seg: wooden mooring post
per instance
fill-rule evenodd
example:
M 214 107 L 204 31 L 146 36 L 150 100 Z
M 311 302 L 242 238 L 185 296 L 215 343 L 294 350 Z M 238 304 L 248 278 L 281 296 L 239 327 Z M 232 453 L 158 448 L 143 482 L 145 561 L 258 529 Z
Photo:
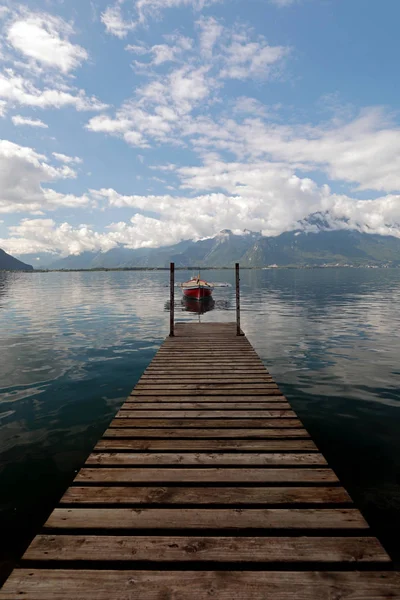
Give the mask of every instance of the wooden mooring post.
M 172 261 L 170 264 L 170 331 L 169 336 L 174 338 L 174 309 L 175 287 L 175 266 Z
M 177 323 L 172 337 L 167 337 L 133 390 L 104 433 L 73 482 L 0 591 L 0 600 L 73 600 L 163 600 L 170 597 L 182 600 L 297 600 L 396 600 L 400 600 L 400 573 L 395 572 L 389 557 L 373 533 L 245 336 L 237 337 L 237 323 Z
M 239 263 L 235 263 L 235 275 L 236 297 L 236 336 L 244 335 L 241 329 L 240 314 L 240 270 Z

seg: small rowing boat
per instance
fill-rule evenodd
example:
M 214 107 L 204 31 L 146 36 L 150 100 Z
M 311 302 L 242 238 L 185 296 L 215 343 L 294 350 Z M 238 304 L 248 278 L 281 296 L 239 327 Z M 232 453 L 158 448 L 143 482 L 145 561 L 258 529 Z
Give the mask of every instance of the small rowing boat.
M 205 298 L 209 298 L 212 294 L 214 287 L 213 285 L 200 278 L 200 276 L 195 276 L 188 281 L 179 285 L 182 289 L 184 296 L 195 299 L 200 300 Z

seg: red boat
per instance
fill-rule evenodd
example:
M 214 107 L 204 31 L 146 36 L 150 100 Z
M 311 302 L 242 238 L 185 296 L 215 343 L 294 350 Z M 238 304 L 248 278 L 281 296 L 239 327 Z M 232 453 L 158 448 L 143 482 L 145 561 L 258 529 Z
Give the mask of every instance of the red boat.
M 209 298 L 212 294 L 214 288 L 211 284 L 201 279 L 199 275 L 186 282 L 181 284 L 181 287 L 185 296 L 191 298 L 199 300 L 206 298 Z

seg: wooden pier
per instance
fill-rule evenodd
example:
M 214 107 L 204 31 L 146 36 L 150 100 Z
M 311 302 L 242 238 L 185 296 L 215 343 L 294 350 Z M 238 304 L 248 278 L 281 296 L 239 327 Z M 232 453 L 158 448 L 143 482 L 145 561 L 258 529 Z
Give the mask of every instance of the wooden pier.
M 0 592 L 0 600 L 56 600 L 208 600 L 212 598 L 224 600 L 363 600 L 400 598 L 400 574 L 393 571 L 389 558 L 273 380 L 246 337 L 236 335 L 237 324 L 175 324 L 174 337 L 167 338 L 66 493 L 24 555 L 20 567 L 15 569 Z

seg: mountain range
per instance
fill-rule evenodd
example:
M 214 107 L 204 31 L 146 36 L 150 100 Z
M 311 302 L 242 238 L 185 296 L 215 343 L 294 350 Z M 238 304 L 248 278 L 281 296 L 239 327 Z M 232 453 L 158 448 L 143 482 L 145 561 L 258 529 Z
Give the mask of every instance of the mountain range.
M 396 237 L 364 233 L 353 230 L 324 230 L 315 231 L 295 230 L 274 237 L 246 231 L 241 234 L 236 234 L 229 230 L 223 230 L 214 237 L 197 241 L 186 240 L 170 247 L 130 249 L 121 246 L 106 252 L 85 252 L 77 256 L 70 256 L 56 261 L 49 267 L 56 269 L 105 268 L 135 268 L 167 267 L 171 261 L 178 267 L 228 267 L 239 261 L 242 267 L 261 267 L 270 265 L 285 266 L 304 266 L 341 265 L 349 264 L 354 266 L 371 265 L 384 265 L 396 266 L 400 265 L 400 239 Z
M 0 249 L 0 270 L 14 270 L 12 271 L 18 270 L 33 271 L 33 266 L 24 263 L 10 255 L 5 252 L 4 250 Z
M 285 266 L 324 266 L 341 265 L 400 266 L 400 238 L 393 236 L 385 236 L 348 229 L 344 222 L 341 229 L 334 229 L 323 214 L 318 213 L 310 216 L 299 224 L 299 228 L 276 236 L 264 236 L 259 233 L 245 230 L 239 234 L 227 229 L 220 231 L 216 236 L 196 241 L 186 240 L 166 247 L 129 249 L 121 245 L 106 252 L 84 252 L 78 255 L 72 255 L 49 262 L 48 256 L 46 264 L 41 259 L 40 263 L 50 269 L 140 268 L 168 267 L 170 262 L 174 262 L 177 267 L 231 267 L 237 261 L 244 267 Z M 32 269 L 32 267 L 14 259 L 3 252 L 0 256 L 0 268 L 19 269 Z M 30 260 L 39 260 L 32 255 L 29 255 Z M 4 256 L 8 257 L 8 264 L 5 260 Z

